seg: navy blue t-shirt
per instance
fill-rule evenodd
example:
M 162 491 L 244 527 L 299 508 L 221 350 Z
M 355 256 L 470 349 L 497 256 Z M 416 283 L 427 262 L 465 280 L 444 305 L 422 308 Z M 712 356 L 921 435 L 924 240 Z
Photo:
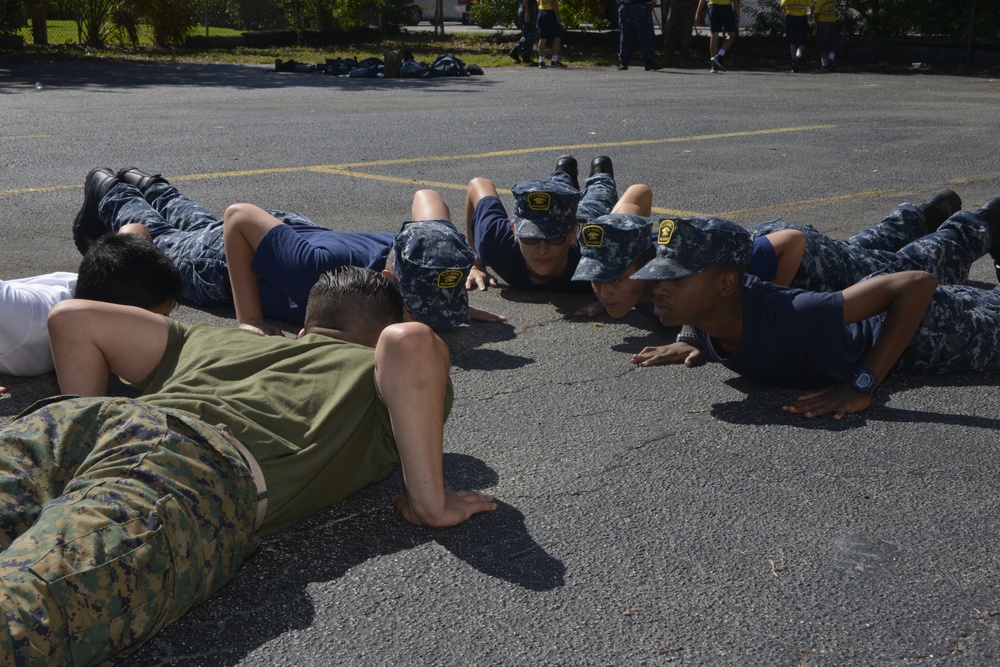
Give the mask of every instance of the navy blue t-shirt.
M 777 268 L 777 256 L 772 243 L 766 237 L 766 235 L 754 237 L 751 252 L 751 258 L 747 269 L 747 273 L 765 281 L 773 282 L 776 276 Z
M 263 238 L 257 249 L 251 267 L 259 280 L 262 311 L 266 318 L 303 325 L 309 291 L 323 273 L 340 266 L 356 266 L 380 271 L 385 268 L 386 260 L 395 237 L 394 233 L 340 232 L 317 226 L 302 224 L 284 224 L 273 227 Z M 281 218 L 280 212 L 271 212 L 275 216 Z
M 718 362 L 749 380 L 765 385 L 794 388 L 815 388 L 850 381 L 866 359 L 882 327 L 882 319 L 878 316 L 847 325 L 843 325 L 843 300 L 841 292 L 819 293 L 781 287 L 747 274 L 744 291 L 743 326 L 740 344 L 732 355 L 724 357 L 715 349 L 709 336 L 695 328 L 702 349 L 709 360 Z
M 569 247 L 567 267 L 561 274 L 543 283 L 536 283 L 531 280 L 525 260 L 518 246 L 506 211 L 501 201 L 495 197 L 484 197 L 477 204 L 471 223 L 472 241 L 481 260 L 512 288 L 529 291 L 586 293 L 592 290 L 589 282 L 571 280 L 581 257 L 580 249 L 575 243 Z

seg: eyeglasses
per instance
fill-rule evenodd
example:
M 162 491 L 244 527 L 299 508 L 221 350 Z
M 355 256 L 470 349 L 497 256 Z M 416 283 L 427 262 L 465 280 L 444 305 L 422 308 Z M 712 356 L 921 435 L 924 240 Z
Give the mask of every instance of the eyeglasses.
M 565 244 L 569 235 L 568 233 L 559 237 L 548 239 L 518 237 L 519 242 L 522 244 L 531 246 L 536 245 L 543 241 L 550 246 L 559 246 Z

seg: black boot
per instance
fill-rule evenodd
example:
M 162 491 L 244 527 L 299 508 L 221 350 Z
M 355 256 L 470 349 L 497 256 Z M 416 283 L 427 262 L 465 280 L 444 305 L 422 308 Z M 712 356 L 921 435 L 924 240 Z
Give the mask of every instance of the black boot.
M 930 199 L 919 206 L 925 215 L 929 233 L 936 231 L 941 224 L 957 211 L 961 210 L 961 197 L 951 189 L 942 189 L 932 195 Z
M 590 176 L 600 173 L 608 174 L 613 178 L 614 174 L 612 161 L 610 157 L 601 155 L 594 158 L 591 163 L 590 172 Z
M 168 181 L 159 174 L 151 174 L 134 167 L 127 167 L 118 171 L 117 176 L 119 180 L 133 185 L 144 194 L 149 186 L 155 183 L 162 183 L 169 184 Z
M 73 223 L 72 232 L 75 244 L 81 254 L 85 254 L 91 242 L 109 232 L 99 218 L 98 209 L 99 203 L 111 188 L 120 181 L 114 172 L 108 168 L 95 168 L 88 173 L 85 183 L 85 200 Z
M 578 166 L 577 161 L 572 155 L 562 155 L 557 161 L 555 170 L 568 174 L 572 182 L 573 187 L 578 190 L 580 189 L 578 179 Z

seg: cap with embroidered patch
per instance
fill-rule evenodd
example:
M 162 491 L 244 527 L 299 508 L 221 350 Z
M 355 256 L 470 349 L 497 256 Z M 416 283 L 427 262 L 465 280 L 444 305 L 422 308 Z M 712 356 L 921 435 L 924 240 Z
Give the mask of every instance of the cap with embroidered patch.
M 445 220 L 405 221 L 393 242 L 393 268 L 405 303 L 415 319 L 434 328 L 456 327 L 467 319 L 469 306 L 466 288 L 466 279 L 476 256 L 465 239 L 449 221 Z
M 579 229 L 578 236 L 578 245 L 582 255 L 572 279 L 578 281 L 610 282 L 619 278 L 640 255 L 652 245 L 651 233 L 652 223 L 650 219 L 636 215 L 626 214 L 610 214 L 596 217 Z
M 554 180 L 528 181 L 516 184 L 512 189 L 515 199 L 513 219 L 515 236 L 522 238 L 554 239 L 568 234 L 575 220 L 576 211 L 581 195 L 580 191 L 567 184 Z
M 636 280 L 654 280 L 665 281 L 682 279 L 702 272 L 714 266 L 747 266 L 750 260 L 752 245 L 751 235 L 744 228 L 732 222 L 717 218 L 694 217 L 690 218 L 662 219 L 657 226 L 657 256 L 630 277 Z

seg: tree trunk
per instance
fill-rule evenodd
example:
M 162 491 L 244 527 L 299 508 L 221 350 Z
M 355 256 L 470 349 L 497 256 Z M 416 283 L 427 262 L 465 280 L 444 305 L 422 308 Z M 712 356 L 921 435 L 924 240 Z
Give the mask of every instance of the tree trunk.
M 48 4 L 47 0 L 38 0 L 27 4 L 28 13 L 31 21 L 32 31 L 32 40 L 35 45 L 48 45 L 47 19 L 48 9 Z

